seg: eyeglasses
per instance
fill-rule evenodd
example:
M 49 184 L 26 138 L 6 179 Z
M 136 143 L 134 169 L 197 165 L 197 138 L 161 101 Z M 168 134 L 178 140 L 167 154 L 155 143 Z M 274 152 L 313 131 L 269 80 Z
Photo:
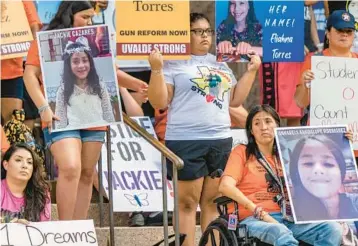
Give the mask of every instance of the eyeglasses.
M 205 32 L 208 36 L 211 36 L 216 32 L 212 29 L 191 29 L 190 31 L 195 33 L 195 35 L 199 36 L 203 36 Z

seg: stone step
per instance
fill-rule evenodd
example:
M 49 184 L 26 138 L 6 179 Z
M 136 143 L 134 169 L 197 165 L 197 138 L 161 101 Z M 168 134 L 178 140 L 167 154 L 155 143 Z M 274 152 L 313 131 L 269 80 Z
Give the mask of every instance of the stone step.
M 151 246 L 160 241 L 164 238 L 164 234 L 163 227 L 116 227 L 114 231 L 115 246 Z M 107 227 L 102 228 L 96 227 L 96 232 L 99 246 L 108 246 L 107 243 L 109 239 L 109 228 Z M 200 227 L 198 225 L 196 228 L 196 241 L 195 245 L 198 245 L 200 239 L 201 233 Z M 169 226 L 169 235 L 174 234 L 173 228 Z M 174 239 L 173 237 L 169 242 Z
M 100 226 L 100 217 L 99 204 L 95 204 L 91 203 L 90 206 L 88 214 L 88 219 L 93 219 L 94 221 L 95 227 Z M 115 212 L 114 215 L 114 225 L 117 227 L 128 226 L 129 217 L 129 213 L 119 212 Z M 109 226 L 109 204 L 107 203 L 103 203 L 103 226 Z M 51 214 L 52 220 L 58 220 L 57 204 L 52 204 L 51 210 Z

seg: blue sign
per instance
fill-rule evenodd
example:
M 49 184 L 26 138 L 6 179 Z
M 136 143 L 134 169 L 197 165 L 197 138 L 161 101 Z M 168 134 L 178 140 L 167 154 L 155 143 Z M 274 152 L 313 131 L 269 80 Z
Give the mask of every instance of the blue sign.
M 226 41 L 230 41 L 235 48 L 240 42 L 248 43 L 255 51 L 259 51 L 263 57 L 263 62 L 302 62 L 304 59 L 304 6 L 303 1 L 247 1 L 243 0 L 239 1 L 216 1 L 216 21 L 215 25 L 217 32 L 217 46 L 221 42 Z M 242 29 L 242 24 L 248 28 Z
M 36 0 L 35 5 L 36 3 L 37 12 L 41 22 L 45 25 L 49 24 L 57 12 L 59 6 L 61 2 L 62 1 L 56 1 L 40 0 Z

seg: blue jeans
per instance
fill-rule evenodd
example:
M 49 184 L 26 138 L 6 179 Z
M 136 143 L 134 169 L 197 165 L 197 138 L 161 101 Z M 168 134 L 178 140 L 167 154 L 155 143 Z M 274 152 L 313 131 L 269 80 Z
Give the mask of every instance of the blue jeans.
M 249 236 L 257 238 L 263 242 L 277 246 L 295 246 L 299 245 L 298 239 L 299 240 L 315 246 L 338 246 L 341 244 L 342 236 L 342 228 L 338 223 L 334 222 L 313 223 L 307 224 L 296 224 L 283 220 L 282 213 L 269 213 L 273 218 L 279 222 L 279 224 L 269 223 L 255 219 L 253 216 L 248 217 L 239 223 L 242 224 L 246 224 L 248 229 Z

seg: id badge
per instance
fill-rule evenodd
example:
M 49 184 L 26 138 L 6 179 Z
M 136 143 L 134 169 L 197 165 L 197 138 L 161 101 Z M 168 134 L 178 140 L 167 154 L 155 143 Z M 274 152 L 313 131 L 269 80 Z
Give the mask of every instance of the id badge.
M 231 230 L 236 231 L 237 227 L 237 221 L 238 223 L 237 215 L 233 214 L 230 214 L 229 216 L 228 225 L 228 229 Z

